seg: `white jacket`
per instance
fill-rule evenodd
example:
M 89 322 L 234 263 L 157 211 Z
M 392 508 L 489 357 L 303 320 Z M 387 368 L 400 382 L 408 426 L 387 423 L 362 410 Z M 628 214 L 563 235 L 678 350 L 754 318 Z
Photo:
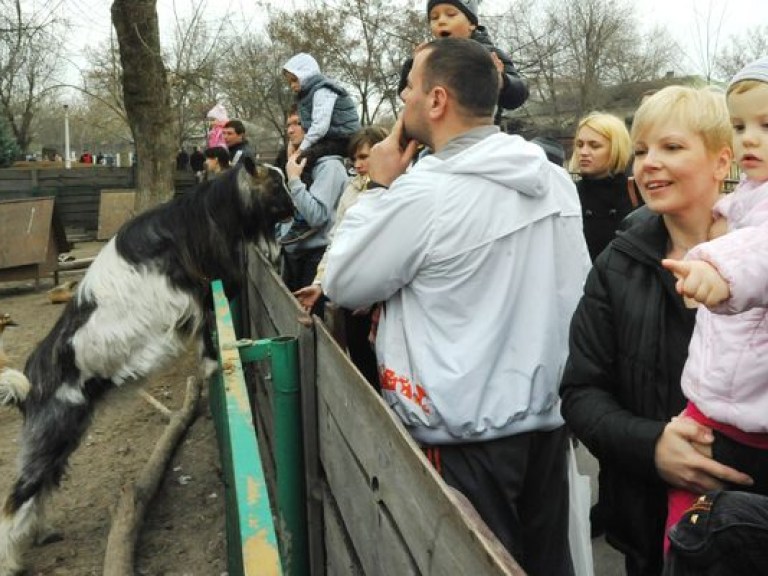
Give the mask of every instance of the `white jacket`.
M 454 140 L 440 154 L 424 157 L 388 189 L 365 194 L 346 214 L 330 250 L 324 288 L 330 299 L 351 310 L 385 300 L 376 345 L 384 395 L 416 439 L 430 444 L 486 440 L 534 430 L 551 430 L 563 424 L 559 409 L 558 387 L 566 356 L 569 321 L 580 297 L 590 262 L 582 231 L 581 210 L 575 187 L 566 171 L 548 162 L 541 148 L 522 139 L 484 126 Z

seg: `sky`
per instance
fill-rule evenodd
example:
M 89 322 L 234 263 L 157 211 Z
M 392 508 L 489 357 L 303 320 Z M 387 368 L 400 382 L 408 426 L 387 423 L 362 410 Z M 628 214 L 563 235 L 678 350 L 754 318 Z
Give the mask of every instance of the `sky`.
M 665 24 L 683 50 L 679 60 L 684 72 L 694 73 L 703 71 L 704 41 L 708 38 L 717 38 L 717 30 L 722 43 L 731 36 L 754 25 L 768 23 L 768 0 L 645 0 L 636 4 L 638 16 L 643 26 L 651 27 L 656 24 Z M 108 0 L 62 0 L 70 19 L 75 26 L 69 58 L 73 62 L 82 62 L 80 55 L 84 46 L 96 46 L 108 38 L 111 28 L 109 8 L 112 2 Z M 206 18 L 215 19 L 228 12 L 238 15 L 245 26 L 260 26 L 262 22 L 263 4 L 272 4 L 283 9 L 292 5 L 302 6 L 301 0 L 207 0 Z M 171 38 L 175 13 L 188 14 L 193 0 L 157 0 L 161 37 Z M 511 5 L 511 0 L 481 0 L 480 9 L 481 22 L 505 11 Z M 413 0 L 412 5 L 417 8 L 426 5 L 426 1 Z M 46 2 L 46 0 L 31 0 L 37 2 Z

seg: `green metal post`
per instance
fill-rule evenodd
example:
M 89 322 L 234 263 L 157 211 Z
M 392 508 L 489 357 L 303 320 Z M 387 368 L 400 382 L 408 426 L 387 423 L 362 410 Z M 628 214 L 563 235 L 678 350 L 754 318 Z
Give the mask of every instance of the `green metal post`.
M 274 338 L 272 344 L 271 353 L 272 359 L 273 397 L 275 452 L 277 483 L 277 496 L 281 528 L 286 532 L 284 540 L 290 549 L 286 555 L 284 564 L 287 574 L 295 576 L 305 576 L 309 571 L 307 545 L 305 487 L 304 476 L 302 427 L 299 380 L 298 375 L 298 343 L 296 338 Z
M 237 343 L 242 363 L 247 363 L 269 359 L 271 365 L 274 431 L 273 429 L 276 484 L 276 495 L 281 551 L 285 573 L 291 576 L 305 576 L 309 569 L 308 550 L 305 512 L 306 508 L 303 456 L 302 426 L 298 369 L 298 343 L 295 337 L 278 337 L 259 341 L 242 340 Z
M 230 573 L 234 575 L 261 575 L 282 576 L 283 572 L 272 517 L 272 512 L 255 432 L 229 305 L 220 281 L 213 281 L 212 288 L 217 325 L 216 330 L 218 345 L 220 372 L 211 389 L 212 408 L 217 422 L 217 430 L 222 450 L 222 462 L 228 481 L 227 496 L 228 538 L 228 562 Z

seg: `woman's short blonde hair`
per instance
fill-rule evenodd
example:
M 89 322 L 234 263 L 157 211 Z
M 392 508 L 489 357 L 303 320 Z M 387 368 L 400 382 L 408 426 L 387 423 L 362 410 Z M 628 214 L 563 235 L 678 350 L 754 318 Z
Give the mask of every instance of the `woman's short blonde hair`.
M 588 127 L 607 139 L 610 145 L 609 162 L 609 171 L 611 175 L 624 172 L 630 160 L 632 151 L 629 133 L 623 121 L 614 115 L 601 112 L 592 112 L 579 121 L 574 138 L 573 152 L 569 164 L 569 171 L 574 172 L 579 172 L 579 166 L 578 151 L 575 145 L 578 133 L 583 127 Z
M 708 151 L 716 154 L 724 148 L 732 148 L 732 129 L 724 92 L 708 88 L 695 88 L 683 86 L 670 86 L 660 90 L 642 103 L 635 114 L 631 132 L 632 143 L 636 142 L 652 126 L 665 123 L 671 120 L 679 121 L 685 127 L 700 135 Z

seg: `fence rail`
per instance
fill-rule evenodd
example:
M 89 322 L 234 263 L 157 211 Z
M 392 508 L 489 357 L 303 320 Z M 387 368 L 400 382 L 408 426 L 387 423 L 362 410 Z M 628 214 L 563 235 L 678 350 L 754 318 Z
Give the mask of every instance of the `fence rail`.
M 99 167 L 66 170 L 62 168 L 13 168 L 0 170 L 0 201 L 43 196 L 55 196 L 57 210 L 65 227 L 92 231 L 96 231 L 98 227 L 99 205 L 101 189 L 134 189 L 136 184 L 135 171 L 133 167 Z M 174 188 L 176 192 L 181 193 L 193 187 L 196 181 L 193 172 L 175 172 Z
M 220 369 L 210 383 L 210 402 L 218 438 L 222 465 L 226 479 L 227 491 L 227 544 L 229 573 L 234 576 L 249 575 L 281 576 L 283 572 L 272 515 L 272 509 L 259 447 L 255 434 L 250 403 L 229 305 L 220 281 L 215 281 L 212 286 L 216 319 L 216 338 L 218 346 Z

